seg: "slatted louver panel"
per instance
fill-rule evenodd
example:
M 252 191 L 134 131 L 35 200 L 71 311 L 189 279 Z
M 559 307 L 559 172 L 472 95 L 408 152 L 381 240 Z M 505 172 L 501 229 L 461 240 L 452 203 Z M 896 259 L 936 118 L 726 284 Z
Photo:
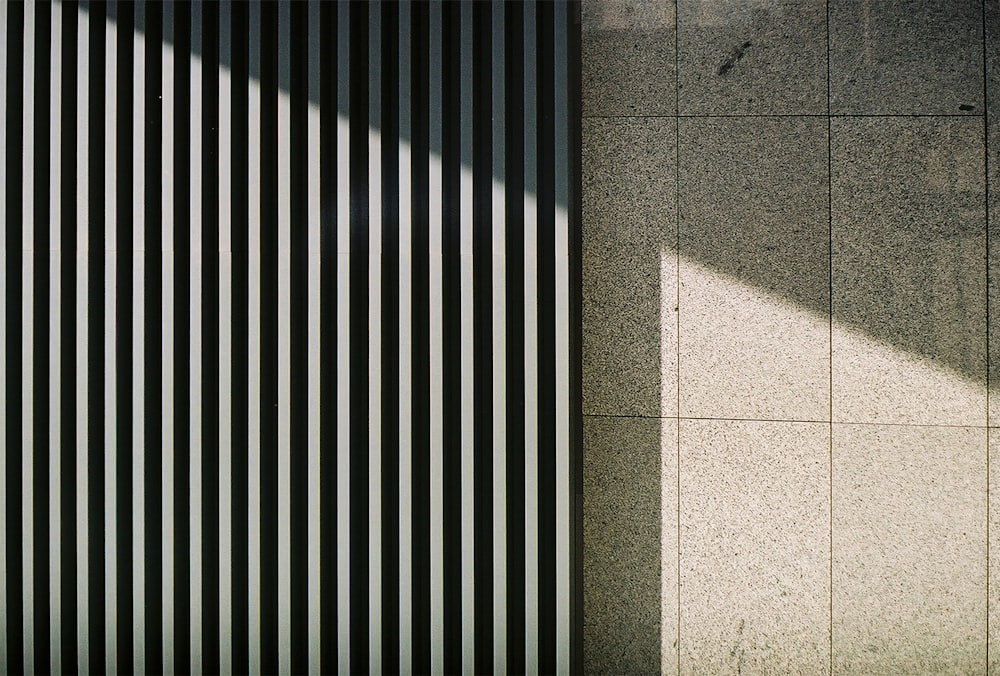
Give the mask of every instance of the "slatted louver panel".
M 575 173 L 575 8 L 570 4 L 523 2 L 280 3 L 0 2 L 0 172 L 3 415 L 0 419 L 0 672 L 231 673 L 566 673 L 579 666 L 578 425 Z

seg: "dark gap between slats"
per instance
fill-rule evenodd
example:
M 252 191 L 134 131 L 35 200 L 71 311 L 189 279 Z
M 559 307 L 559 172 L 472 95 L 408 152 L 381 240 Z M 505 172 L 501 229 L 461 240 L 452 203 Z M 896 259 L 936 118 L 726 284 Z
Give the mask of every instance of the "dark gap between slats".
M 412 668 L 415 673 L 429 673 L 431 669 L 430 656 L 430 555 L 431 547 L 439 545 L 430 541 L 430 419 L 429 266 L 429 91 L 429 11 L 426 3 L 412 3 L 411 101 L 412 125 L 411 143 L 413 251 L 412 276 L 412 331 L 411 339 L 412 371 L 412 492 L 411 523 L 413 543 L 412 571 L 413 599 L 412 635 L 413 639 Z
M 104 397 L 105 362 L 104 358 L 105 324 L 104 316 L 105 188 L 104 163 L 107 150 L 104 131 L 105 101 L 105 24 L 106 2 L 91 2 L 89 16 L 88 102 L 89 106 L 88 163 L 88 185 L 81 188 L 88 190 L 88 243 L 87 272 L 88 277 L 87 320 L 87 396 L 88 482 L 87 513 L 89 653 L 91 672 L 100 672 L 105 668 L 104 575 L 105 534 L 104 529 L 104 410 L 106 403 Z
M 277 345 L 278 305 L 277 299 L 278 201 L 277 196 L 278 182 L 277 143 L 278 49 L 278 7 L 274 2 L 261 5 L 261 174 L 261 342 L 261 401 L 260 480 L 261 536 L 260 540 L 261 576 L 261 668 L 264 673 L 276 673 L 278 669 L 278 539 L 277 452 L 278 436 L 277 413 L 278 399 Z
M 539 451 L 538 482 L 539 530 L 539 669 L 541 673 L 554 673 L 556 669 L 556 552 L 555 543 L 557 531 L 555 496 L 556 489 L 555 370 L 555 252 L 554 101 L 553 6 L 541 2 L 537 7 L 538 65 L 537 85 L 538 99 L 538 313 L 539 344 L 538 349 Z
M 309 160 L 308 117 L 308 7 L 304 2 L 290 5 L 290 121 L 290 168 L 283 169 L 290 172 L 290 219 L 291 232 L 290 301 L 291 373 L 287 375 L 291 380 L 290 423 L 290 456 L 291 669 L 292 673 L 308 672 L 308 524 L 309 520 L 308 503 L 308 408 L 309 351 L 308 338 L 308 233 L 308 164 Z
M 320 412 L 320 443 L 321 579 L 320 621 L 321 635 L 320 672 L 333 673 L 337 671 L 338 638 L 337 631 L 338 606 L 337 589 L 337 426 L 338 419 L 336 383 L 338 365 L 336 352 L 337 340 L 337 184 L 336 144 L 337 122 L 337 21 L 338 7 L 332 3 L 322 3 L 320 7 L 320 97 L 321 246 L 322 250 L 320 308 L 321 315 Z
M 369 227 L 368 142 L 369 101 L 368 44 L 368 3 L 352 2 L 350 8 L 350 133 L 350 287 L 350 409 L 349 413 L 350 429 L 350 589 L 367 591 L 369 584 L 368 568 L 369 564 L 368 415 L 368 333 L 369 319 L 368 296 L 368 245 Z M 369 618 L 368 594 L 363 592 L 350 594 L 350 671 L 361 673 L 369 670 L 368 632 Z
M 162 74 L 163 6 L 149 1 L 145 8 L 146 35 L 145 52 L 145 107 L 146 115 L 144 136 L 145 152 L 145 209 L 144 213 L 146 250 L 145 259 L 144 304 L 145 320 L 144 333 L 145 413 L 145 502 L 144 527 L 146 555 L 145 572 L 145 667 L 150 674 L 163 673 L 163 658 L 162 583 L 164 562 L 162 556 L 162 405 L 162 282 L 163 262 L 161 233 L 163 200 L 173 198 L 162 194 L 162 169 L 163 165 L 162 140 L 163 129 Z
M 202 164 L 202 393 L 202 516 L 202 599 L 203 615 L 202 635 L 193 637 L 202 644 L 204 673 L 211 674 L 220 672 L 219 525 L 219 312 L 219 171 L 231 168 L 219 166 L 219 8 L 217 3 L 203 3 L 202 8 L 202 139 L 201 156 L 192 159 Z
M 400 672 L 399 627 L 399 381 L 399 253 L 399 115 L 398 92 L 399 85 L 398 32 L 399 8 L 395 3 L 383 3 L 381 33 L 381 108 L 382 222 L 372 226 L 382 228 L 382 466 L 382 521 L 381 525 L 382 565 L 382 670 L 386 675 Z
M 117 642 L 117 669 L 120 674 L 130 674 L 133 670 L 133 587 L 132 564 L 133 551 L 132 528 L 132 455 L 134 447 L 132 398 L 133 392 L 132 336 L 133 322 L 133 149 L 132 137 L 133 123 L 134 16 L 135 4 L 119 2 L 117 6 L 116 139 L 116 266 L 117 270 L 115 324 L 116 358 L 116 397 L 117 448 L 115 496 L 116 502 L 116 540 L 117 594 L 116 602 Z
M 523 674 L 526 668 L 525 625 L 525 463 L 524 286 L 524 89 L 523 35 L 524 7 L 520 1 L 507 1 L 505 5 L 505 146 L 506 154 L 504 184 L 505 188 L 506 322 L 507 369 L 506 374 L 507 409 L 506 482 L 507 508 L 507 669 L 510 674 Z
M 60 294 L 62 301 L 60 312 L 60 520 L 60 627 L 61 667 L 66 674 L 77 673 L 78 661 L 76 634 L 77 605 L 76 562 L 76 329 L 76 218 L 78 189 L 76 168 L 77 84 L 78 10 L 75 2 L 63 3 L 61 65 L 62 70 L 60 123 L 61 129 L 60 204 L 61 212 L 60 247 Z
M 35 4 L 34 87 L 34 167 L 33 217 L 34 221 L 33 358 L 33 483 L 34 639 L 34 663 L 36 671 L 43 672 L 49 669 L 50 616 L 49 565 L 49 348 L 50 238 L 49 233 L 50 145 L 49 136 L 50 124 L 58 124 L 58 120 L 51 120 L 50 87 L 51 4 Z
M 248 80 L 249 74 L 249 9 L 247 3 L 232 4 L 232 163 L 232 204 L 221 207 L 231 209 L 233 263 L 232 294 L 232 477 L 228 478 L 232 486 L 232 660 L 234 674 L 249 673 L 249 607 L 248 550 L 249 544 L 248 383 L 249 376 L 248 365 L 249 241 L 249 215 L 248 194 L 249 160 Z

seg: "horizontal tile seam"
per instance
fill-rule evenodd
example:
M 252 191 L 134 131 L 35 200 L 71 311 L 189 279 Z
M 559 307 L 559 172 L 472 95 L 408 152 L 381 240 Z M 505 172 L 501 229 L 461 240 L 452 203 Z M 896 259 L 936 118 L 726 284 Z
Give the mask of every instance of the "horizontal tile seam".
M 734 422 L 765 422 L 774 423 L 854 425 L 892 427 L 937 428 L 969 429 L 976 430 L 991 430 L 1000 429 L 1000 426 L 972 425 L 963 425 L 944 423 L 937 424 L 929 423 L 908 423 L 840 420 L 826 420 L 751 418 L 706 417 L 688 416 L 660 416 L 584 413 L 583 418 L 610 418 L 648 420 L 676 420 Z
M 901 118 L 969 118 L 973 119 L 986 117 L 984 113 L 966 114 L 950 114 L 946 113 L 934 114 L 831 114 L 822 113 L 788 113 L 784 114 L 697 114 L 643 115 L 582 115 L 583 120 L 592 119 L 738 119 L 742 118 L 753 119 L 765 119 L 772 118 L 776 119 L 791 118 L 834 118 L 843 119 L 850 118 L 869 119 L 888 118 L 892 119 Z

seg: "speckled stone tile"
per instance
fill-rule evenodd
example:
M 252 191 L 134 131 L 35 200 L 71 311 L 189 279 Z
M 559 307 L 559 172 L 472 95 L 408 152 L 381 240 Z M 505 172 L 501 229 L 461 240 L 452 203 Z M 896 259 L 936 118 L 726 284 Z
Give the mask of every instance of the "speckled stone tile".
M 586 414 L 667 416 L 676 415 L 676 258 L 673 242 L 676 236 L 675 119 L 649 118 L 608 119 L 596 118 L 583 120 L 582 324 L 583 409 Z
M 658 0 L 583 0 L 581 45 L 582 61 L 582 109 L 585 116 L 674 115 L 676 111 L 675 38 L 675 3 Z
M 828 674 L 829 658 L 829 424 L 816 423 L 680 420 L 680 520 L 681 672 L 687 674 L 791 673 L 800 674 Z
M 584 418 L 584 667 L 587 674 L 651 674 L 676 672 L 676 646 L 669 642 L 664 656 L 663 637 L 677 637 L 676 470 L 677 420 L 597 417 Z
M 869 425 L 833 424 L 833 569 L 833 673 L 952 674 L 983 673 L 986 666 L 986 484 L 986 434 L 984 429 Z
M 987 132 L 988 154 L 990 253 L 990 336 L 1000 336 L 1000 0 L 988 0 L 986 4 L 987 90 L 989 111 Z M 1000 341 L 990 340 L 990 383 L 991 391 L 989 416 L 991 426 L 1000 426 Z
M 802 118 L 685 118 L 679 119 L 680 299 L 680 415 L 695 417 L 823 420 L 829 417 L 829 241 L 827 126 L 824 119 Z
M 832 156 L 833 418 L 837 421 L 985 425 L 986 337 L 985 210 L 982 119 L 952 117 L 948 118 L 841 118 L 832 120 Z
M 1000 457 L 1000 429 L 990 429 L 988 439 L 990 456 L 989 477 L 989 508 L 990 522 L 989 555 L 990 581 L 1000 579 L 1000 467 L 998 461 Z M 989 609 L 988 626 L 989 658 L 988 673 L 993 674 L 1000 673 L 1000 587 L 992 583 L 989 590 Z
M 983 21 L 981 0 L 925 0 L 906 2 L 895 0 L 829 0 L 831 113 L 836 114 L 983 114 Z
M 678 0 L 678 103 L 680 114 L 823 114 L 827 112 L 827 45 L 825 0 L 737 0 L 725 2 L 714 0 Z

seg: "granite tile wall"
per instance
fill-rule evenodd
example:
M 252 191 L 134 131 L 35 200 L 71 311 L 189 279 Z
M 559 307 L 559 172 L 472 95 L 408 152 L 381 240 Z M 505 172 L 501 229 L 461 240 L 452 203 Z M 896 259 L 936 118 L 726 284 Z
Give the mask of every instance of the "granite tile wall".
M 1000 446 L 1000 398 L 995 387 L 1000 351 L 1000 0 L 583 0 L 583 348 L 585 433 L 584 660 L 588 673 L 1000 673 L 1000 586 L 986 581 L 1000 570 L 1000 471 L 990 457 Z

